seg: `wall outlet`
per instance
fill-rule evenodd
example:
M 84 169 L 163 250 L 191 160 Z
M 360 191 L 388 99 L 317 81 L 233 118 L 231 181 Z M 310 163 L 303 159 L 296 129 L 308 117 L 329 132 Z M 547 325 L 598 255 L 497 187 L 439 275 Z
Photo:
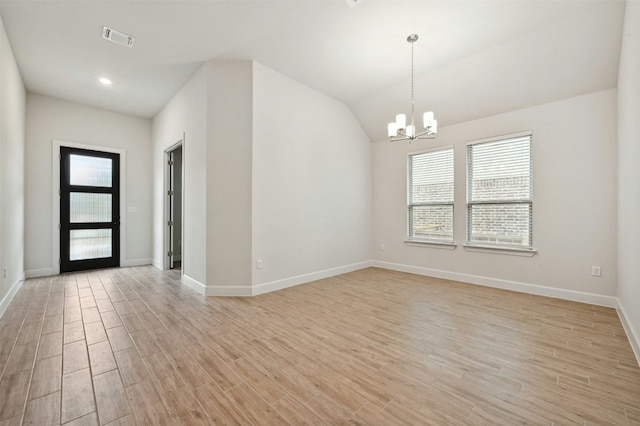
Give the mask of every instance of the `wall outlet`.
M 380 251 L 385 251 L 386 247 L 384 243 L 381 243 L 380 246 Z
M 262 259 L 257 259 L 256 262 L 256 269 L 262 269 L 263 267 L 263 263 Z
M 592 266 L 592 273 L 591 271 L 592 276 L 599 277 L 601 276 L 601 267 L 599 266 Z
M 3 270 L 3 278 L 7 278 L 7 267 L 4 267 Z

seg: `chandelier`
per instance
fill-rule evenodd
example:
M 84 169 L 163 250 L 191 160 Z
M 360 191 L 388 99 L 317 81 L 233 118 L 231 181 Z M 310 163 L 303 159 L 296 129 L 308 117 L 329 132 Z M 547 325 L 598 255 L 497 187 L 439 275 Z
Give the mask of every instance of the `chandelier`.
M 423 125 L 424 129 L 417 134 L 414 117 L 415 110 L 414 93 L 414 44 L 419 38 L 417 34 L 410 34 L 407 38 L 407 42 L 411 43 L 411 105 L 410 122 L 407 126 L 407 118 L 405 114 L 398 114 L 395 121 L 388 124 L 388 135 L 391 141 L 398 141 L 407 140 L 411 143 L 414 139 L 434 139 L 437 132 L 437 120 L 434 120 L 434 112 L 425 112 L 423 115 Z

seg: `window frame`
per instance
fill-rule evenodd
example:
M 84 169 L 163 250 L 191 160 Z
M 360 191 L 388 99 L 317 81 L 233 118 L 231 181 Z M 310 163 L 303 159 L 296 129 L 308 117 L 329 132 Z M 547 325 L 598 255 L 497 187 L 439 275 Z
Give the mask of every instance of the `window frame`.
M 533 171 L 533 131 L 525 131 L 516 133 L 497 136 L 467 142 L 466 151 L 466 220 L 465 249 L 483 249 L 512 252 L 516 252 L 535 253 L 533 242 L 533 194 L 534 190 Z M 528 139 L 529 149 L 529 156 L 528 160 L 529 168 L 529 198 L 511 199 L 498 198 L 487 200 L 472 200 L 473 194 L 472 182 L 473 172 L 472 153 L 471 151 L 473 146 L 487 143 L 491 143 L 507 141 L 512 139 L 514 140 L 524 139 Z M 473 230 L 472 208 L 479 205 L 486 205 L 503 206 L 508 205 L 519 206 L 523 205 L 528 206 L 528 244 L 515 244 L 503 243 L 480 242 L 472 240 Z
M 453 145 L 447 145 L 419 151 L 411 152 L 407 154 L 407 194 L 407 205 L 406 216 L 407 220 L 406 233 L 406 243 L 411 244 L 446 246 L 451 246 L 455 247 L 455 150 Z M 450 201 L 442 202 L 413 202 L 412 197 L 412 188 L 413 176 L 412 157 L 443 151 L 451 151 L 452 180 L 453 190 L 452 196 Z M 451 221 L 452 231 L 450 240 L 442 239 L 420 238 L 416 238 L 413 228 L 412 212 L 414 208 L 422 206 L 451 206 Z

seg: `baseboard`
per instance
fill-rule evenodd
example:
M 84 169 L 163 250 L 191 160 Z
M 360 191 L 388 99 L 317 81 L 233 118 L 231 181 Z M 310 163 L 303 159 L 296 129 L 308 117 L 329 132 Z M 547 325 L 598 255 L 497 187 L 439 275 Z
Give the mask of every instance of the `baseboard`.
M 264 283 L 253 286 L 251 295 L 257 295 L 266 293 L 314 281 L 366 268 L 373 266 L 370 260 L 365 262 L 361 262 L 315 272 Z
M 34 278 L 58 275 L 60 271 L 54 268 L 41 268 L 43 269 L 29 270 L 25 271 L 25 276 L 27 279 L 30 278 Z
M 152 263 L 152 259 L 150 258 L 140 258 L 138 259 L 128 259 L 123 261 L 121 265 L 121 267 L 129 267 L 142 266 L 151 265 Z
M 640 335 L 638 334 L 629 320 L 624 307 L 621 302 L 619 302 L 617 308 L 618 315 L 620 319 L 637 361 L 637 362 L 640 367 Z
M 192 278 L 187 275 L 182 275 L 182 279 L 181 282 L 186 286 L 192 289 L 198 293 L 202 295 L 206 295 L 206 286 L 198 281 Z
M 381 268 L 451 280 L 490 287 L 549 297 L 585 303 L 614 308 L 620 306 L 616 297 L 543 286 L 482 276 L 445 271 L 441 270 L 380 261 L 373 261 L 373 266 Z
M 260 284 L 253 286 L 206 286 L 204 293 L 207 296 L 254 296 L 298 285 L 330 277 L 366 268 L 372 266 L 371 261 L 365 261 L 357 263 L 295 276 Z
M 199 294 L 203 295 L 207 295 L 206 293 L 207 287 L 203 284 L 197 280 L 190 277 L 184 273 L 181 278 L 181 283 L 197 292 Z M 149 259 L 151 262 L 150 265 L 162 271 L 164 270 L 163 265 L 158 265 L 156 262 Z
M 24 282 L 24 278 L 23 278 L 12 285 L 7 293 L 0 302 L 0 319 L 2 317 L 18 291 L 22 286 Z

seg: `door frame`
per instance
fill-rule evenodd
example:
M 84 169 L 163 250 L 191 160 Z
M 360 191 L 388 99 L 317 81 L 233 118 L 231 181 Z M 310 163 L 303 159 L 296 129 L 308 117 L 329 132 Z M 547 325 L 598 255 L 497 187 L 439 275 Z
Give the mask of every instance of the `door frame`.
M 164 172 L 163 187 L 163 226 L 163 247 L 162 256 L 163 260 L 162 265 L 164 270 L 169 270 L 171 267 L 168 253 L 171 248 L 171 232 L 168 225 L 169 220 L 171 216 L 168 193 L 170 186 L 170 175 L 171 171 L 169 165 L 170 153 L 180 147 L 182 148 L 181 181 L 181 215 L 182 219 L 181 228 L 181 261 L 180 276 L 184 275 L 186 257 L 184 224 L 185 200 L 185 140 L 184 135 L 181 138 L 164 150 L 163 157 L 164 164 L 163 167 Z
M 125 266 L 126 252 L 127 219 L 126 212 L 126 151 L 122 149 L 110 147 L 78 143 L 58 140 L 52 140 L 52 206 L 52 259 L 53 271 L 56 275 L 60 274 L 60 147 L 76 148 L 120 154 L 120 213 L 120 266 Z
M 60 198 L 61 204 L 60 240 L 61 244 L 60 255 L 60 266 L 61 272 L 74 272 L 98 269 L 120 267 L 119 251 L 120 247 L 120 204 L 119 181 L 120 155 L 108 152 L 65 147 L 61 147 L 61 165 L 62 169 L 60 174 L 61 190 Z M 71 235 L 74 230 L 109 230 L 111 235 L 109 244 L 110 250 L 109 256 L 82 257 L 74 260 L 71 259 Z M 74 194 L 106 194 L 110 196 L 111 202 L 109 220 L 78 221 L 74 222 L 71 217 L 73 210 L 71 203 Z M 85 156 L 91 158 L 105 159 L 110 162 L 111 176 L 111 183 L 107 186 L 96 183 L 91 185 L 85 183 L 75 184 L 73 182 L 72 156 Z

